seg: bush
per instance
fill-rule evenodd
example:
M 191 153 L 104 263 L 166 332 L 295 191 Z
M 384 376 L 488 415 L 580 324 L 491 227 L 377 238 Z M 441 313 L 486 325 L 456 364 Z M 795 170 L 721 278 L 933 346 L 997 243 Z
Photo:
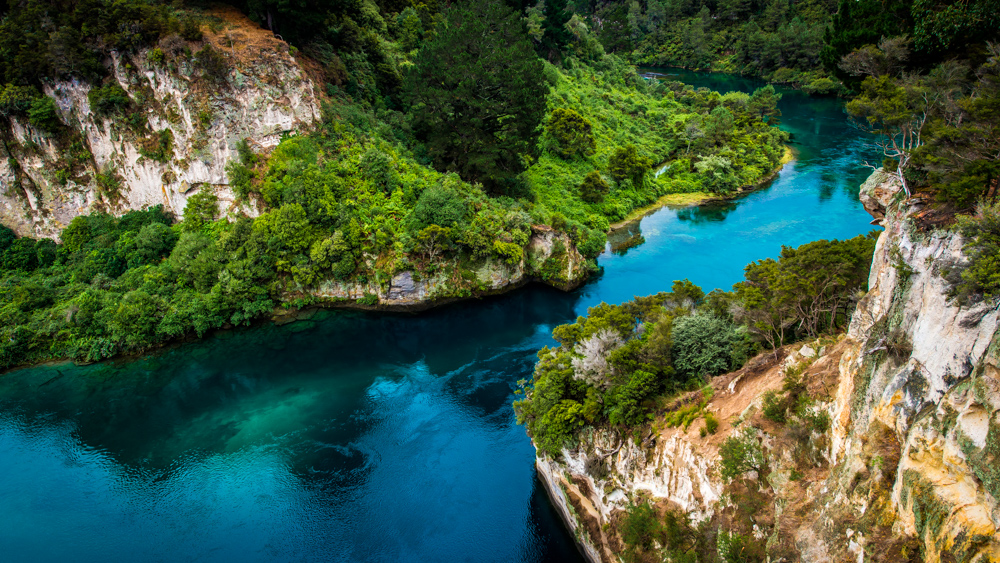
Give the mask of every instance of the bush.
M 209 191 L 201 191 L 189 197 L 183 211 L 184 220 L 181 227 L 186 231 L 201 231 L 205 229 L 208 224 L 216 218 L 219 212 L 218 203 L 218 197 L 213 193 Z
M 725 440 L 720 447 L 719 453 L 720 457 L 719 464 L 720 475 L 728 481 L 738 478 L 749 471 L 761 472 L 765 466 L 766 460 L 764 453 L 756 437 L 756 433 L 753 429 L 749 428 L 740 433 L 732 435 Z
M 994 298 L 1000 295 L 1000 202 L 994 203 L 979 202 L 975 216 L 959 216 L 957 224 L 958 229 L 966 240 L 963 250 L 969 262 L 960 272 L 960 281 L 954 284 L 950 291 L 951 295 L 957 297 L 959 302 L 963 303 L 983 297 Z
M 42 96 L 32 101 L 30 108 L 28 111 L 29 123 L 39 129 L 46 132 L 53 133 L 59 130 L 62 125 L 54 100 L 47 96 Z
M 711 413 L 706 413 L 704 419 L 705 417 L 705 429 L 708 434 L 716 434 L 719 424 L 718 419 Z
M 117 84 L 109 84 L 105 86 L 91 89 L 88 93 L 88 100 L 92 111 L 97 114 L 103 116 L 108 116 L 112 114 L 120 113 L 128 107 L 130 100 L 126 92 Z
M 412 212 L 411 219 L 417 230 L 433 224 L 445 227 L 449 227 L 462 220 L 466 214 L 468 209 L 466 201 L 459 193 L 452 189 L 440 186 L 434 186 L 424 191 L 420 196 Z
M 786 413 L 788 405 L 785 396 L 774 390 L 770 390 L 764 394 L 762 404 L 762 414 L 767 419 L 780 424 L 784 424 L 787 420 Z
M 579 188 L 580 196 L 584 201 L 592 203 L 598 203 L 602 202 L 609 191 L 609 185 L 605 181 L 598 171 L 591 171 L 584 179 Z
M 216 84 L 222 84 L 226 82 L 229 71 L 229 65 L 224 56 L 210 45 L 207 45 L 197 52 L 195 56 L 198 65 L 201 69 L 204 77 L 208 80 Z
M 740 344 L 741 336 L 736 327 L 727 321 L 706 313 L 699 313 L 675 320 L 673 331 L 673 346 L 674 366 L 680 374 L 690 376 L 715 376 L 728 370 L 734 366 L 734 350 Z
M 645 549 L 651 547 L 653 542 L 661 534 L 661 525 L 653 508 L 646 503 L 634 504 L 627 507 L 626 514 L 621 523 L 620 530 L 622 538 L 626 545 Z
M 640 156 L 635 145 L 630 144 L 623 147 L 617 148 L 610 158 L 608 164 L 610 173 L 616 180 L 621 181 L 625 179 L 631 179 L 636 186 L 641 183 L 646 173 L 650 168 L 652 164 L 647 158 Z
M 180 37 L 188 41 L 201 41 L 203 37 L 203 33 L 199 22 L 192 18 L 185 18 L 181 23 Z
M 557 142 L 558 146 L 557 152 L 565 158 L 577 155 L 588 156 L 594 153 L 596 145 L 590 121 L 572 109 L 559 108 L 554 110 L 547 123 L 547 130 Z
M 171 129 L 165 129 L 152 134 L 141 141 L 137 150 L 142 156 L 158 162 L 165 163 L 169 161 L 173 156 L 173 134 Z
M 162 63 L 165 59 L 165 55 L 162 49 L 158 48 L 152 48 L 147 54 L 147 59 L 151 64 L 158 65 Z
M 0 115 L 26 114 L 32 106 L 33 101 L 42 95 L 34 87 L 26 86 L 17 86 L 12 84 L 8 84 L 0 88 Z

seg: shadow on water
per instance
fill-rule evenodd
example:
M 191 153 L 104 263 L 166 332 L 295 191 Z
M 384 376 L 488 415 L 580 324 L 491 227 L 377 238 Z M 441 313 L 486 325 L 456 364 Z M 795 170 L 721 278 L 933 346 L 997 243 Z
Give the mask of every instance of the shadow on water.
M 730 212 L 736 209 L 739 204 L 732 202 L 726 203 L 714 203 L 700 206 L 681 209 L 677 211 L 677 216 L 678 220 L 691 223 L 693 225 L 697 225 L 708 222 L 720 222 L 725 221 Z

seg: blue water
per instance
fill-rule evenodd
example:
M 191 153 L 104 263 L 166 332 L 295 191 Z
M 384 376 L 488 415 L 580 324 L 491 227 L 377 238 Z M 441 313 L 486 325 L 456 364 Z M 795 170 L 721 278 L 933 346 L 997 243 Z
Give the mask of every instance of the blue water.
M 770 187 L 729 205 L 657 212 L 630 229 L 647 241 L 622 253 L 601 256 L 604 274 L 571 294 L 536 285 L 499 298 L 454 305 L 417 316 L 322 312 L 309 321 L 226 332 L 141 359 L 86 366 L 61 365 L 37 367 L 0 376 L 0 561 L 52 561 L 572 561 L 580 559 L 534 476 L 532 445 L 514 419 L 510 405 L 519 379 L 530 377 L 537 348 L 551 343 L 550 330 L 601 301 L 618 302 L 669 288 L 671 281 L 686 277 L 708 289 L 738 282 L 746 262 L 779 253 L 780 247 L 822 238 L 844 238 L 867 232 L 870 218 L 857 202 L 856 189 L 867 173 L 858 166 L 866 150 L 835 100 L 813 100 L 787 90 L 781 105 L 798 157 Z M 748 89 L 757 85 L 730 76 L 682 76 L 726 89 Z

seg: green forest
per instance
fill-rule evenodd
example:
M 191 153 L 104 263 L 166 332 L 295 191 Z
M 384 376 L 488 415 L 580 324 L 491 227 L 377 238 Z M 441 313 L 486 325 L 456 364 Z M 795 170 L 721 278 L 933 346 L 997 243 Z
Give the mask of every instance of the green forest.
M 2 340 L 0 365 L 8 366 L 54 358 L 94 361 L 124 353 L 136 353 L 179 337 L 251 322 L 280 306 L 295 307 L 334 302 L 312 295 L 321 284 L 349 283 L 374 288 L 357 303 L 375 307 L 395 273 L 447 277 L 447 288 L 435 298 L 468 297 L 483 289 L 475 270 L 523 268 L 533 276 L 556 284 L 565 283 L 565 245 L 544 263 L 534 263 L 527 249 L 534 227 L 545 226 L 567 235 L 567 242 L 591 260 L 604 249 L 607 226 L 667 193 L 702 192 L 729 195 L 768 176 L 781 160 L 787 135 L 776 128 L 778 95 L 768 86 L 750 95 L 696 90 L 678 83 L 647 82 L 617 56 L 605 54 L 585 24 L 564 27 L 556 46 L 537 40 L 521 15 L 504 5 L 458 5 L 442 10 L 410 5 L 396 12 L 365 2 L 356 13 L 345 7 L 328 7 L 341 25 L 290 36 L 323 66 L 329 94 L 321 124 L 311 131 L 286 137 L 269 155 L 256 155 L 244 141 L 226 170 L 236 193 L 265 210 L 258 218 L 224 215 L 211 189 L 193 195 L 179 218 L 154 208 L 117 217 L 99 213 L 74 219 L 59 242 L 18 238 L 6 228 L 0 242 Z M 127 14 L 82 6 L 60 12 L 62 27 L 82 30 L 71 53 L 56 45 L 57 35 L 33 31 L 32 22 L 48 25 L 48 3 L 11 6 L 3 18 L 0 108 L 7 122 L 25 120 L 57 141 L 86 152 L 79 135 L 65 126 L 41 86 L 53 78 L 73 77 L 91 82 L 90 101 L 96 111 L 145 129 L 141 100 L 132 99 L 108 77 L 100 63 L 111 48 L 146 63 L 194 64 L 200 79 L 223 85 L 225 60 L 197 44 L 203 21 L 197 10 L 137 2 Z M 150 135 L 149 159 L 171 158 L 168 129 Z M 117 17 L 137 22 L 127 41 L 115 34 Z M 148 47 L 173 37 L 190 47 L 172 51 Z M 553 61 L 539 55 L 545 47 L 559 51 Z M 268 16 L 277 30 L 288 13 Z
M 704 1 L 489 3 L 330 0 L 297 4 L 257 2 L 235 4 L 260 25 L 281 35 L 319 67 L 327 94 L 322 121 L 313 130 L 286 137 L 270 154 L 255 154 L 244 141 L 227 167 L 230 184 L 242 200 L 255 202 L 264 213 L 255 218 L 223 213 L 211 189 L 199 190 L 179 217 L 155 208 L 114 216 L 98 213 L 74 219 L 57 242 L 17 237 L 6 228 L 0 238 L 0 367 L 55 358 L 93 361 L 268 316 L 275 308 L 329 303 L 313 295 L 325 283 L 372 287 L 357 304 L 376 307 L 394 274 L 405 271 L 448 280 L 438 298 L 473 297 L 484 289 L 475 271 L 522 269 L 534 278 L 565 285 L 567 254 L 577 250 L 594 265 L 610 225 L 669 193 L 701 193 L 730 196 L 767 178 L 780 163 L 788 136 L 778 129 L 780 95 L 769 85 L 750 94 L 713 92 L 668 81 L 642 79 L 632 63 L 728 69 L 785 81 L 784 70 L 811 91 L 850 93 L 847 111 L 886 156 L 879 165 L 899 179 L 909 194 L 925 194 L 953 211 L 970 211 L 985 194 L 992 197 L 997 181 L 998 59 L 994 5 L 984 0 L 943 10 L 926 2 Z M 9 143 L 12 123 L 28 124 L 66 149 L 68 176 L 75 161 L 90 158 L 84 139 L 62 122 L 53 100 L 41 91 L 55 79 L 89 82 L 91 107 L 146 137 L 142 156 L 163 161 L 173 158 L 171 131 L 149 129 L 140 99 L 130 98 L 107 73 L 111 52 L 142 64 L 190 65 L 199 81 L 224 88 L 226 60 L 199 42 L 211 22 L 199 5 L 128 0 L 67 1 L 25 0 L 0 7 L 0 138 Z M 957 296 L 974 300 L 999 292 L 988 205 L 962 225 L 970 237 L 971 266 L 951 272 Z M 536 228 L 565 233 L 551 258 L 537 264 L 527 249 Z M 109 195 L 122 190 L 113 174 L 96 178 Z
M 764 259 L 745 266 L 744 280 L 734 285 L 731 291 L 714 290 L 708 294 L 688 280 L 674 281 L 671 290 L 618 305 L 601 304 L 588 310 L 588 315 L 554 329 L 552 335 L 560 346 L 540 350 L 532 381 L 521 381 L 526 397 L 514 404 L 519 423 L 524 424 L 540 450 L 558 457 L 562 449 L 575 443 L 577 432 L 584 427 L 608 425 L 626 429 L 643 427 L 679 392 L 703 389 L 710 393 L 709 378 L 741 368 L 753 355 L 797 340 L 835 333 L 848 324 L 858 293 L 866 291 L 876 232 L 848 240 L 816 241 L 794 248 L 784 246 L 778 259 Z M 711 414 L 703 411 L 705 400 L 669 413 L 666 424 L 688 426 L 703 415 L 711 426 Z

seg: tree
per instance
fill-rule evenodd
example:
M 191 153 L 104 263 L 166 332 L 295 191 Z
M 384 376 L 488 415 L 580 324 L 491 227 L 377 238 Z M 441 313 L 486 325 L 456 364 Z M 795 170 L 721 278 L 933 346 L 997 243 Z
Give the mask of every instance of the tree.
M 29 121 L 32 125 L 45 132 L 53 133 L 57 131 L 62 125 L 57 108 L 53 99 L 47 96 L 41 96 L 33 100 L 28 111 Z
M 438 226 L 440 225 L 431 224 L 418 232 L 414 237 L 418 246 L 425 255 L 429 261 L 433 261 L 444 249 L 451 242 L 451 228 Z
M 468 210 L 466 202 L 458 192 L 453 189 L 442 186 L 434 186 L 422 192 L 411 214 L 410 218 L 417 231 L 431 225 L 438 225 L 444 227 L 451 227 L 463 220 Z
M 740 335 L 736 328 L 728 322 L 708 314 L 695 314 L 676 319 L 673 324 L 672 333 L 673 344 L 671 350 L 674 366 L 681 375 L 696 376 L 714 376 L 729 370 L 733 365 L 733 353 L 740 339 Z
M 623 147 L 617 148 L 610 158 L 608 164 L 611 175 L 617 180 L 631 179 L 634 184 L 640 184 L 651 165 L 648 158 L 639 155 L 637 148 L 634 145 L 630 144 Z
M 768 125 L 775 126 L 780 124 L 781 111 L 777 108 L 777 104 L 783 96 L 777 93 L 772 85 L 768 85 L 754 91 L 749 100 L 747 106 L 749 112 L 762 120 L 766 119 Z
M 416 133 L 425 144 L 435 166 L 440 170 L 458 172 L 465 180 L 482 182 L 493 193 L 509 192 L 513 179 L 524 167 L 522 156 L 532 152 L 536 128 L 544 113 L 547 88 L 543 80 L 542 63 L 535 54 L 520 17 L 501 3 L 489 2 L 470 2 L 450 7 L 443 22 L 439 25 L 436 36 L 420 49 L 406 78 L 406 99 L 412 111 Z
M 596 149 L 596 144 L 593 133 L 591 122 L 574 110 L 562 108 L 556 108 L 547 122 L 547 130 L 558 143 L 558 152 L 564 159 L 575 155 L 590 156 Z
M 766 464 L 766 457 L 756 437 L 754 429 L 748 428 L 739 434 L 735 433 L 726 439 L 720 447 L 719 452 L 720 457 L 719 464 L 720 474 L 727 482 L 738 478 L 749 471 L 761 472 Z
M 205 229 L 209 223 L 215 220 L 219 212 L 218 203 L 218 198 L 212 191 L 201 191 L 188 198 L 183 213 L 184 220 L 181 227 L 186 231 L 200 231 Z
M 609 187 L 607 183 L 597 171 L 591 171 L 584 179 L 579 188 L 580 198 L 587 202 L 594 203 L 599 203 L 603 201 L 605 196 L 609 192 Z

